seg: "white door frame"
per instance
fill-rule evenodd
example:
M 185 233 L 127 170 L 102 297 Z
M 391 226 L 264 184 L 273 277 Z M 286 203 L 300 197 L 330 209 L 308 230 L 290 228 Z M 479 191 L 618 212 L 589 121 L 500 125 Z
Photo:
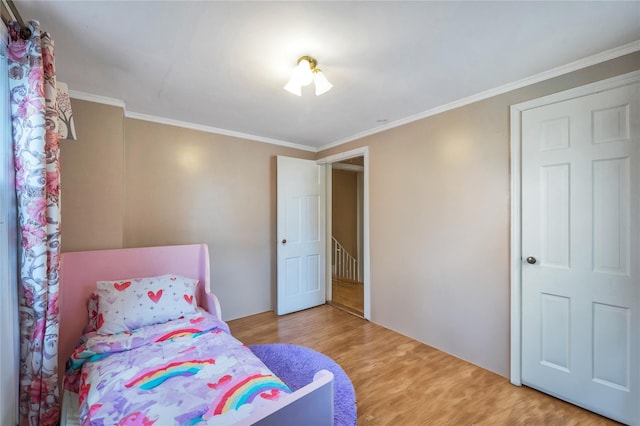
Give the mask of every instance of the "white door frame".
M 370 265 L 369 234 L 369 151 L 368 146 L 365 146 L 340 153 L 321 158 L 316 162 L 319 164 L 325 164 L 328 168 L 333 163 L 339 162 L 348 159 L 362 156 L 364 160 L 363 185 L 364 187 L 362 212 L 363 216 L 362 230 L 363 234 L 363 244 L 362 251 L 364 294 L 364 305 L 363 310 L 365 319 L 370 320 L 370 302 L 371 298 L 370 287 Z M 326 174 L 327 178 L 326 198 L 327 214 L 326 225 L 327 233 L 327 270 L 326 279 L 328 292 L 331 292 L 331 261 L 331 243 L 329 245 L 331 229 L 331 174 L 328 169 Z
M 511 222 L 510 226 L 511 240 L 510 245 L 511 249 L 510 264 L 511 314 L 510 377 L 511 383 L 518 386 L 522 384 L 521 378 L 522 322 L 522 293 L 521 289 L 522 267 L 521 236 L 522 229 L 521 216 L 521 147 L 522 139 L 521 127 L 522 113 L 527 110 L 554 103 L 572 99 L 627 85 L 640 81 L 640 71 L 635 71 L 630 73 L 553 94 L 510 106 L 511 132 L 510 150 L 511 154 Z

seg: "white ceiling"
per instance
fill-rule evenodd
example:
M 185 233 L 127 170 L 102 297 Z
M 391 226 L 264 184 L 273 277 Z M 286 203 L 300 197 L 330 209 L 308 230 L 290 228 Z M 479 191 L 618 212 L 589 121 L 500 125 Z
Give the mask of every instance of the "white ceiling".
M 39 19 L 42 28 L 51 33 L 56 44 L 56 75 L 74 91 L 123 100 L 128 114 L 176 120 L 251 138 L 279 143 L 302 145 L 313 151 L 405 122 L 447 105 L 622 46 L 621 52 L 640 50 L 640 1 L 498 2 L 344 1 L 340 2 L 196 1 L 14 1 L 24 20 Z M 299 55 L 313 55 L 335 88 L 316 98 L 310 85 L 300 98 L 282 90 Z

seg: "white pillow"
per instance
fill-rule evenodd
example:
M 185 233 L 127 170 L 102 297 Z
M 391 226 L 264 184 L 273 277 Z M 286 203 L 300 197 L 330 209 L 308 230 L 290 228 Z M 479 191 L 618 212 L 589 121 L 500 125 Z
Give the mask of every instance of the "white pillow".
M 130 331 L 145 326 L 161 323 L 196 313 L 197 304 L 195 295 L 198 280 L 169 274 L 155 277 L 134 278 L 115 281 L 97 281 L 97 292 L 99 297 L 97 327 L 98 334 L 113 334 L 124 331 Z

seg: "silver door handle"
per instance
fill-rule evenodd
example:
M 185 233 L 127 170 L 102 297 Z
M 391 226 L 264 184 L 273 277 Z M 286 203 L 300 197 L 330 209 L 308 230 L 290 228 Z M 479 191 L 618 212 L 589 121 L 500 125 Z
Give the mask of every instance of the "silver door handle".
M 526 258 L 527 263 L 531 264 L 535 264 L 537 261 L 535 257 L 530 256 Z

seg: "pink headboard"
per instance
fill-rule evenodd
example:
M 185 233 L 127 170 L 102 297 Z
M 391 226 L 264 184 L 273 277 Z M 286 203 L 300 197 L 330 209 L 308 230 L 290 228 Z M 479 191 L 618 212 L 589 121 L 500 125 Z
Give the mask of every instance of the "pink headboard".
M 206 244 L 119 249 L 63 253 L 61 259 L 59 301 L 60 321 L 58 370 L 60 381 L 64 375 L 66 361 L 72 353 L 88 321 L 87 302 L 90 295 L 96 288 L 96 282 L 100 280 L 118 280 L 122 279 L 155 276 L 170 273 L 201 280 L 197 297 L 199 305 L 221 318 L 220 309 L 217 299 L 210 292 L 210 269 L 208 248 Z

